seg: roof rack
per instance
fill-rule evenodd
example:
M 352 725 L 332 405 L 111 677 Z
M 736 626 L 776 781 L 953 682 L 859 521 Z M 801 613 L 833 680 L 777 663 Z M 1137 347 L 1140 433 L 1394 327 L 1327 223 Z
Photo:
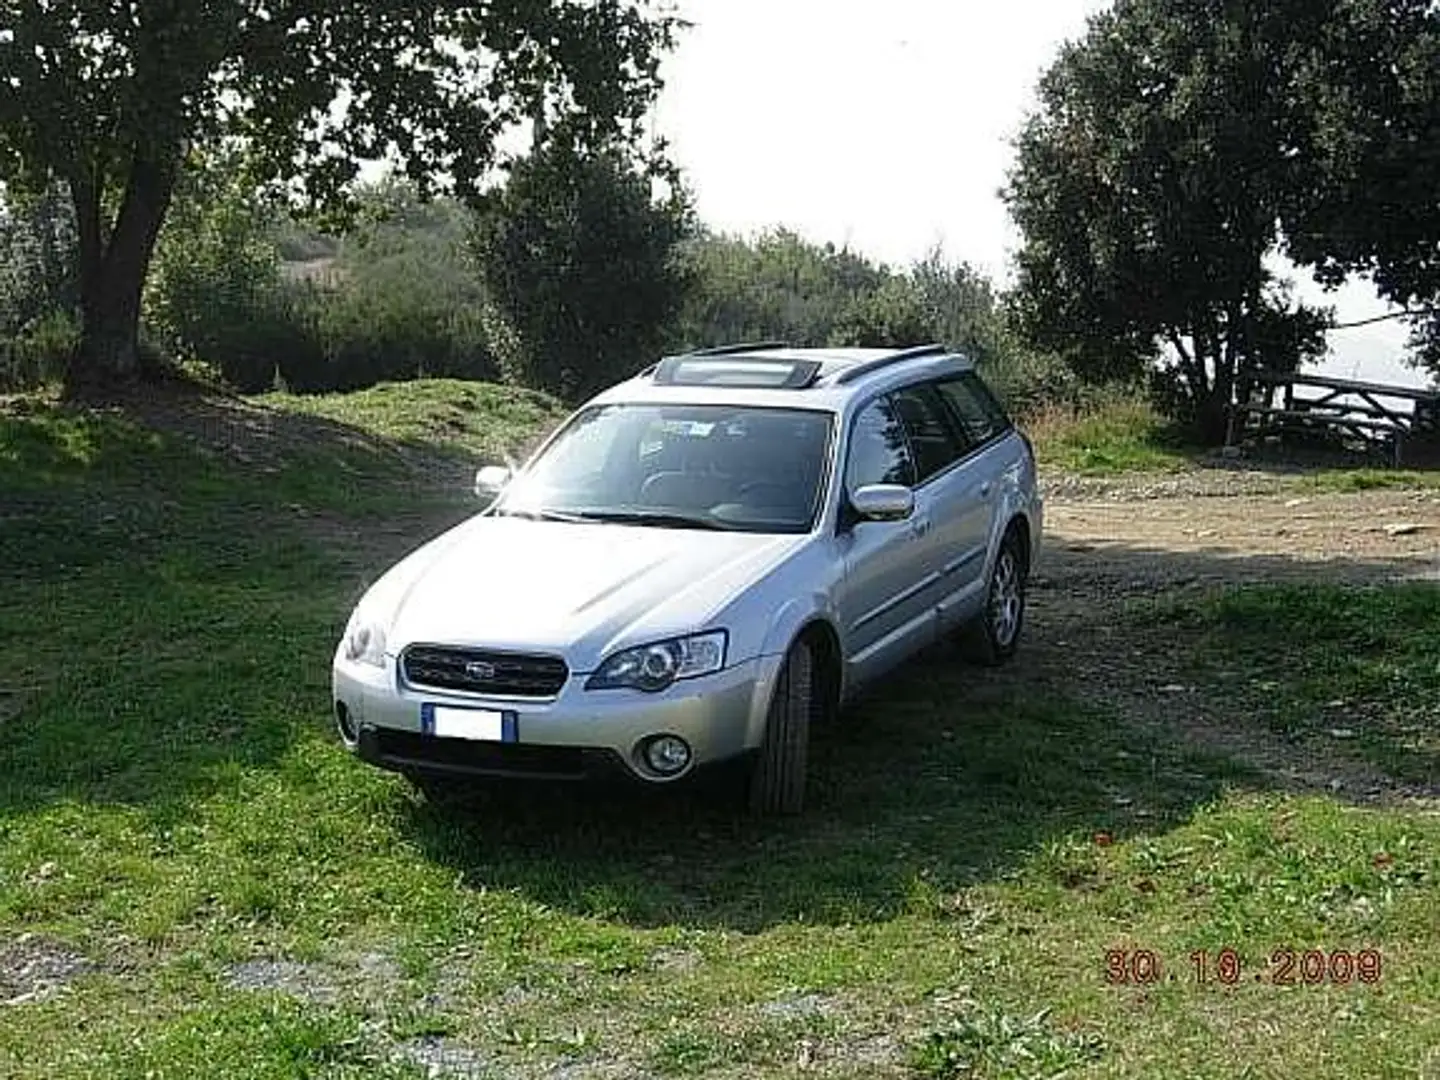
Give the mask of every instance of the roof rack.
M 938 343 L 904 349 L 873 360 L 868 360 L 844 369 L 834 380 L 835 385 L 845 385 L 874 372 L 905 361 L 933 356 L 940 356 L 948 354 L 949 350 L 946 345 Z
M 751 343 L 741 343 L 711 347 L 692 351 L 683 355 L 690 357 L 725 356 L 788 348 L 790 343 L 782 341 L 766 341 Z

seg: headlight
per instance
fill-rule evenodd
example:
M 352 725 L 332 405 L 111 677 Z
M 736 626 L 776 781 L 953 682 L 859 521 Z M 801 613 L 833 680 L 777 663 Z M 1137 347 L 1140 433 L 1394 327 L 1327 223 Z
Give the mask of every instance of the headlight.
M 681 680 L 702 676 L 724 669 L 727 635 L 724 630 L 659 642 L 626 650 L 609 657 L 587 681 L 586 688 L 591 690 L 629 688 L 650 692 L 658 692 Z
M 373 620 L 362 617 L 357 610 L 347 627 L 342 646 L 343 655 L 347 661 L 380 667 L 384 666 L 386 636 L 383 627 Z

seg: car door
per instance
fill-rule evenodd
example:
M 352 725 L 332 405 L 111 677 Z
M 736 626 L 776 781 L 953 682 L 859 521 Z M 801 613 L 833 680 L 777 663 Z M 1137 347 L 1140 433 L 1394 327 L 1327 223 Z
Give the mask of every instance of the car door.
M 955 623 L 960 614 L 974 607 L 984 565 L 990 517 L 988 510 L 992 488 L 986 484 L 972 445 L 932 381 L 897 390 L 893 396 L 916 461 L 917 483 L 916 494 L 919 531 L 917 559 L 929 584 L 925 599 L 936 611 L 939 630 Z
M 976 615 L 983 605 L 989 543 L 994 531 L 995 516 L 1000 499 L 1000 480 L 1005 465 L 999 448 L 1011 426 L 1001 407 L 972 373 L 936 381 L 935 390 L 946 406 L 966 447 L 960 461 L 943 479 L 937 497 L 946 507 L 944 514 L 951 556 L 945 561 L 946 581 L 940 607 L 941 630 L 958 626 Z
M 851 685 L 863 683 L 934 639 L 936 616 L 920 566 L 921 548 L 918 535 L 923 517 L 899 522 L 855 521 L 844 515 L 839 543 L 845 567 L 836 607 L 843 626 Z M 882 397 L 866 405 L 853 419 L 847 445 L 842 499 L 864 486 L 884 483 L 913 487 L 917 476 L 906 430 L 889 398 Z

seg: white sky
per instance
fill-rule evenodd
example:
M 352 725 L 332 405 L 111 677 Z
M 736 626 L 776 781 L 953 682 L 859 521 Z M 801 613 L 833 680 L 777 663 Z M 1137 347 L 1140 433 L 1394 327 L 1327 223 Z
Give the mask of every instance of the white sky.
M 748 234 L 781 224 L 814 241 L 845 245 L 891 264 L 905 265 L 939 243 L 947 254 L 1003 281 L 1017 238 L 998 195 L 1011 159 L 1010 143 L 1033 102 L 1034 85 L 1062 42 L 1083 33 L 1086 18 L 1108 5 L 1100 0 L 679 0 L 680 13 L 694 24 L 666 65 L 667 88 L 655 121 L 695 192 L 700 216 L 711 228 Z M 1395 360 L 1407 336 L 1402 324 L 1388 323 L 1331 335 L 1334 355 L 1324 367 L 1336 374 L 1418 383 L 1424 380 Z M 1305 298 L 1338 306 L 1341 322 L 1364 318 L 1387 310 L 1363 283 L 1328 297 L 1302 282 Z

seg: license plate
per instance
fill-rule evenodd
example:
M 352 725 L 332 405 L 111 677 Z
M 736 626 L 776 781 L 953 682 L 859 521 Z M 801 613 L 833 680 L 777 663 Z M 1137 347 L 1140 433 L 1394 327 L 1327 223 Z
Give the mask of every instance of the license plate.
M 480 742 L 518 743 L 518 718 L 515 713 L 450 707 L 426 703 L 421 706 L 421 730 L 424 735 Z

